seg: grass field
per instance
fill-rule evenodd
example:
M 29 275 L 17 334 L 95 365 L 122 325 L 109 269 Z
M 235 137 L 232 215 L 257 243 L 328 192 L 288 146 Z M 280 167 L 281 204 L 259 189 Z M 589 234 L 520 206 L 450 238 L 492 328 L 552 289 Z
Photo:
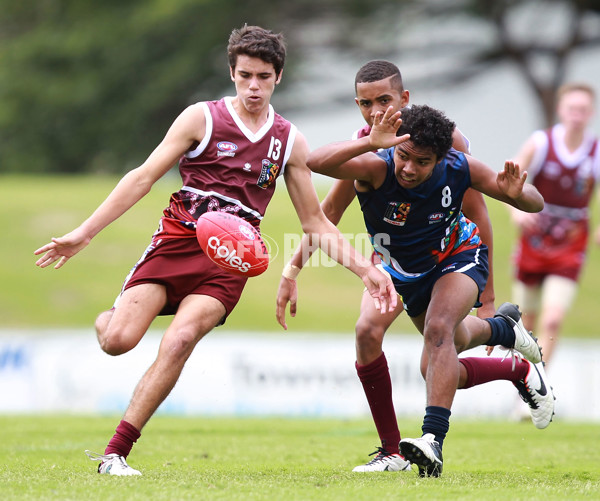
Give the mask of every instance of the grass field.
M 600 451 L 596 444 L 600 431 L 600 424 L 554 422 L 544 431 L 536 430 L 531 423 L 512 423 L 501 421 L 453 421 L 444 449 L 444 473 L 440 479 L 421 479 L 414 473 L 357 474 L 351 472 L 352 467 L 366 461 L 375 443 L 373 424 L 365 420 L 220 419 L 156 417 L 149 423 L 129 459 L 130 464 L 142 471 L 143 476 L 125 478 L 102 476 L 95 473 L 95 465 L 83 453 L 84 449 L 102 451 L 119 418 L 3 416 L 0 420 L 3 438 L 0 444 L 0 491 L 3 500 L 77 500 L 85 499 L 151 500 L 355 500 L 387 499 L 428 500 L 567 500 L 600 499 Z M 400 425 L 405 436 L 416 435 L 420 422 L 403 420 Z
M 530 423 L 454 419 L 444 448 L 445 470 L 441 479 L 419 479 L 415 473 L 362 475 L 350 472 L 353 466 L 367 461 L 378 440 L 371 420 L 190 418 L 157 416 L 150 421 L 129 462 L 145 474 L 140 478 L 115 478 L 96 475 L 95 465 L 83 455 L 84 448 L 102 452 L 120 417 L 18 416 L 0 415 L 0 498 L 12 500 L 146 499 L 269 500 L 355 500 L 384 498 L 419 499 L 529 500 L 600 499 L 600 423 L 555 422 L 545 431 L 536 430 Z M 3 235 L 0 247 L 0 317 L 4 328 L 90 327 L 97 312 L 111 305 L 125 275 L 144 249 L 171 192 L 179 188 L 179 180 L 167 177 L 134 209 L 96 238 L 89 247 L 60 271 L 35 268 L 33 251 L 54 236 L 67 232 L 90 214 L 117 182 L 115 177 L 50 177 L 0 176 L 0 206 L 3 216 Z M 306 269 L 300 277 L 299 317 L 289 324 L 293 331 L 352 333 L 363 286 L 358 279 L 338 266 Z M 250 281 L 240 305 L 228 320 L 227 330 L 278 331 L 274 318 L 274 298 L 285 256 L 280 252 L 264 275 Z M 597 298 L 600 275 L 600 251 L 593 247 L 578 301 L 565 326 L 565 336 L 597 337 L 598 312 Z M 488 202 L 495 233 L 495 274 L 498 303 L 510 298 L 510 275 L 509 256 L 515 236 L 504 208 L 500 204 Z M 281 245 L 285 240 L 284 233 L 300 233 L 299 224 L 284 190 L 277 191 L 262 232 Z M 364 233 L 358 208 L 355 203 L 340 227 L 347 234 Z M 420 420 L 400 421 L 403 436 L 420 436 Z M 404 314 L 391 331 L 414 332 Z M 165 325 L 166 320 L 158 320 L 154 327 Z
M 111 306 L 123 280 L 146 246 L 171 193 L 180 187 L 179 176 L 166 177 L 134 208 L 96 237 L 86 249 L 59 271 L 35 268 L 33 251 L 54 236 L 62 235 L 84 220 L 114 187 L 118 178 L 101 176 L 65 177 L 0 176 L 0 209 L 3 216 L 2 240 L 0 247 L 0 315 L 3 327 L 90 327 L 97 313 Z M 289 324 L 293 331 L 353 332 L 363 286 L 359 279 L 340 266 L 306 268 L 299 278 L 299 314 Z M 300 225 L 282 183 L 269 208 L 262 230 L 278 247 L 279 251 L 266 273 L 249 281 L 241 301 L 227 323 L 227 328 L 237 330 L 280 331 L 274 317 L 275 296 L 284 259 L 285 234 L 300 235 Z M 564 327 L 564 336 L 596 337 L 599 318 L 597 304 L 600 279 L 600 248 L 592 246 L 577 302 Z M 491 200 L 488 204 L 495 234 L 495 287 L 498 304 L 510 298 L 511 271 L 510 256 L 515 234 L 504 205 Z M 355 235 L 365 235 L 358 204 L 353 203 L 339 228 L 355 242 Z M 392 332 L 415 332 L 406 315 L 402 315 L 392 328 Z M 164 326 L 167 320 L 159 319 L 154 327 Z M 326 188 L 319 190 L 322 197 Z

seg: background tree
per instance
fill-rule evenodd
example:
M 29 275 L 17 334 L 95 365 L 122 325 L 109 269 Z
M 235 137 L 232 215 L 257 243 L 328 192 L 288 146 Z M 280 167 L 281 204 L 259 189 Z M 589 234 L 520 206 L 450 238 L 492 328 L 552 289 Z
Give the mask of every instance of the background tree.
M 553 118 L 553 97 L 556 87 L 564 80 L 569 59 L 576 51 L 600 44 L 600 1 L 569 0 L 446 0 L 405 0 L 299 0 L 276 3 L 266 0 L 103 0 L 10 0 L 4 2 L 0 25 L 0 172 L 122 172 L 139 164 L 163 136 L 168 125 L 184 107 L 198 100 L 219 97 L 231 89 L 224 49 L 230 30 L 246 22 L 285 32 L 290 48 L 283 87 L 306 71 L 300 63 L 320 56 L 325 49 L 335 49 L 337 57 L 356 61 L 372 57 L 418 61 L 411 80 L 418 85 L 446 85 L 474 77 L 502 61 L 513 61 L 538 96 L 548 124 Z M 275 93 L 282 110 L 306 105 L 304 95 L 285 100 Z M 333 75 L 327 73 L 318 75 L 319 80 L 330 79 Z
M 401 17 L 403 29 L 395 46 L 401 57 L 407 54 L 426 62 L 423 66 L 429 70 L 418 79 L 417 86 L 458 84 L 481 74 L 499 63 L 511 62 L 537 97 L 544 126 L 550 126 L 555 121 L 555 92 L 567 77 L 571 58 L 579 51 L 600 46 L 600 0 L 450 0 L 443 2 L 435 0 L 419 0 L 405 3 Z

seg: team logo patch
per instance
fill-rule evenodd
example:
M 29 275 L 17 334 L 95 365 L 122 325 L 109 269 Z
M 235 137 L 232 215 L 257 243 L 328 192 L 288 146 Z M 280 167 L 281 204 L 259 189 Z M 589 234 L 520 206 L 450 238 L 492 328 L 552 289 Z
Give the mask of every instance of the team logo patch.
M 411 205 L 410 203 L 390 202 L 386 210 L 384 217 L 384 221 L 397 226 L 403 226 L 405 223 L 410 210 Z
M 237 144 L 227 141 L 221 141 L 217 143 L 217 147 L 219 151 L 216 155 L 220 157 L 223 156 L 235 157 L 235 152 L 238 148 Z
M 274 163 L 267 159 L 262 159 L 261 173 L 257 182 L 257 186 L 263 189 L 265 189 L 271 185 L 276 178 L 279 172 L 280 168 L 278 164 Z

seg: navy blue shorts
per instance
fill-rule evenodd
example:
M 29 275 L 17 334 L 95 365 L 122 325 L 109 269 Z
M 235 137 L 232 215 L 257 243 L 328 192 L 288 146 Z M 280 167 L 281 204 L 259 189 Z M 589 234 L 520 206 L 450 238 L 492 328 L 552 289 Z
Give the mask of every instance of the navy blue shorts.
M 422 278 L 416 281 L 404 282 L 393 276 L 391 277 L 397 292 L 402 298 L 406 312 L 411 317 L 416 317 L 425 312 L 429 304 L 433 287 L 439 278 L 448 273 L 456 272 L 464 274 L 473 279 L 478 288 L 477 300 L 473 307 L 480 307 L 479 297 L 486 285 L 489 273 L 488 260 L 488 246 L 482 245 L 477 248 L 464 251 L 455 255 L 451 256 L 440 263 Z

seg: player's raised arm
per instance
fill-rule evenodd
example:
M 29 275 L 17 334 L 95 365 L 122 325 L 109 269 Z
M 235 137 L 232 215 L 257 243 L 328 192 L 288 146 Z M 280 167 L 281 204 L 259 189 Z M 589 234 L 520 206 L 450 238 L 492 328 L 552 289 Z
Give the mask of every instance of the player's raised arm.
M 503 170 L 497 173 L 482 162 L 472 157 L 468 157 L 472 183 L 472 187 L 487 195 L 497 199 L 525 212 L 538 212 L 542 210 L 544 206 L 544 202 L 543 198 L 539 192 L 533 185 L 525 183 L 527 176 L 527 172 L 522 172 L 518 164 L 512 161 L 506 161 Z
M 377 183 L 372 177 L 373 171 L 371 165 L 381 160 L 372 152 L 379 149 L 393 147 L 409 139 L 408 134 L 398 137 L 396 133 L 401 124 L 400 112 L 393 112 L 391 105 L 384 113 L 379 112 L 375 115 L 373 127 L 369 136 L 353 140 L 333 143 L 321 147 L 310 153 L 307 163 L 310 169 L 315 172 L 339 179 L 348 179 L 364 181 L 372 185 Z

